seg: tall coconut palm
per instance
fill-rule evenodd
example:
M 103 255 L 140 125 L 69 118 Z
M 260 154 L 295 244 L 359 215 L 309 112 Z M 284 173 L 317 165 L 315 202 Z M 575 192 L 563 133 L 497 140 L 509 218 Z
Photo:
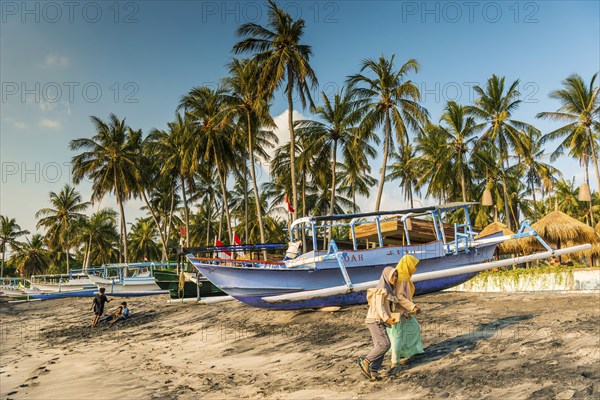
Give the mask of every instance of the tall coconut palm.
M 600 192 L 600 173 L 598 159 L 598 153 L 600 149 L 600 100 L 598 96 L 600 88 L 594 86 L 597 74 L 593 75 L 588 86 L 579 74 L 572 74 L 562 82 L 564 88 L 550 92 L 550 97 L 559 101 L 562 106 L 555 112 L 544 112 L 537 114 L 537 118 L 545 118 L 567 124 L 543 136 L 544 142 L 564 138 L 553 154 L 553 160 L 557 158 L 568 149 L 571 155 L 580 158 L 580 163 L 586 167 L 586 181 L 589 186 L 589 178 L 587 172 L 588 158 L 590 157 L 595 168 L 598 192 Z
M 506 90 L 505 83 L 505 78 L 492 75 L 484 87 L 475 86 L 474 89 L 478 96 L 474 105 L 468 107 L 468 112 L 481 121 L 476 128 L 484 130 L 476 146 L 491 145 L 497 149 L 499 156 L 499 162 L 502 173 L 504 203 L 508 229 L 512 229 L 510 220 L 509 199 L 506 181 L 506 173 L 511 149 L 516 148 L 522 138 L 522 130 L 527 129 L 536 130 L 530 125 L 511 118 L 513 113 L 517 110 L 521 100 L 519 100 L 520 94 L 518 90 L 519 80 L 514 81 Z
M 306 136 L 310 147 L 314 149 L 321 160 L 327 158 L 331 159 L 330 176 L 331 182 L 328 187 L 330 194 L 328 215 L 333 215 L 336 195 L 337 158 L 338 150 L 345 152 L 359 134 L 358 125 L 362 115 L 362 101 L 354 99 L 352 90 L 342 90 L 330 98 L 323 91 L 322 96 L 324 105 L 315 108 L 315 115 L 321 120 L 303 120 L 297 122 L 297 131 L 300 136 Z M 332 229 L 328 229 L 328 240 L 331 240 Z
M 31 238 L 27 238 L 25 243 L 18 244 L 15 248 L 15 252 L 12 257 L 14 263 L 18 272 L 23 276 L 29 276 L 44 273 L 51 263 L 49 255 L 49 251 L 46 245 L 44 237 L 40 234 L 33 234 Z
M 16 219 L 13 218 L 11 219 L 4 215 L 0 215 L 0 246 L 2 253 L 1 265 L 0 272 L 0 277 L 4 277 L 5 254 L 6 256 L 7 247 L 10 246 L 14 249 L 18 244 L 17 238 L 21 236 L 29 234 L 29 231 L 21 229 L 21 227 L 16 223 Z
M 233 243 L 233 235 L 227 193 L 227 177 L 234 162 L 234 156 L 232 139 L 234 131 L 230 118 L 227 118 L 225 111 L 225 96 L 226 90 L 222 85 L 214 89 L 205 86 L 193 88 L 188 94 L 182 97 L 179 107 L 188 112 L 194 126 L 192 137 L 194 138 L 191 148 L 190 164 L 192 173 L 196 171 L 200 162 L 211 163 L 215 165 L 220 183 L 229 239 L 229 243 Z
M 91 256 L 94 248 L 111 248 L 113 243 L 117 243 L 119 239 L 116 226 L 117 224 L 117 214 L 113 209 L 105 208 L 94 213 L 88 218 L 82 218 L 82 220 L 77 228 L 80 242 L 83 243 L 84 252 L 83 269 L 86 269 L 90 267 L 92 260 Z
M 152 220 L 147 218 L 138 218 L 132 227 L 129 236 L 129 241 L 132 257 L 139 261 L 156 260 L 161 254 L 160 246 L 156 243 L 157 227 L 152 224 Z
M 246 128 L 246 135 L 247 151 L 250 163 L 250 169 L 256 208 L 261 243 L 265 243 L 265 234 L 262 219 L 262 208 L 259 204 L 260 195 L 258 189 L 256 176 L 255 157 L 256 133 L 262 128 L 274 128 L 275 125 L 269 113 L 269 101 L 272 96 L 263 86 L 257 85 L 263 70 L 256 60 L 240 60 L 234 59 L 229 66 L 230 75 L 223 80 L 230 93 L 226 98 L 228 112 L 236 116 Z M 267 140 L 266 145 L 272 148 L 274 143 Z M 277 137 L 273 135 L 275 144 Z
M 417 163 L 421 171 L 421 175 L 415 185 L 417 189 L 427 187 L 426 197 L 432 197 L 442 203 L 454 198 L 453 193 L 460 185 L 455 179 L 460 176 L 455 173 L 452 164 L 452 160 L 446 147 L 448 143 L 448 133 L 437 125 L 427 124 L 419 132 L 415 140 L 415 149 L 418 156 Z M 410 157 L 406 157 L 405 162 L 412 162 Z
M 69 261 L 70 257 L 69 252 L 74 238 L 73 223 L 85 216 L 83 213 L 88 207 L 90 202 L 83 202 L 81 194 L 72 186 L 67 183 L 58 194 L 54 192 L 49 193 L 51 208 L 42 208 L 35 215 L 39 220 L 37 224 L 38 228 L 46 228 L 46 238 L 51 245 L 57 245 L 61 247 L 66 257 L 66 262 L 67 274 L 70 270 L 70 265 Z
M 461 193 L 463 202 L 467 202 L 467 178 L 470 174 L 469 161 L 469 156 L 475 141 L 478 130 L 474 118 L 467 115 L 467 108 L 452 101 L 449 101 L 440 119 L 439 129 L 447 136 L 447 142 L 445 146 L 446 154 L 449 158 L 456 172 L 460 177 Z
M 123 205 L 136 191 L 137 184 L 141 179 L 137 161 L 138 145 L 141 132 L 129 129 L 125 123 L 125 119 L 121 120 L 114 114 L 110 114 L 108 123 L 95 116 L 90 117 L 96 131 L 95 135 L 91 138 L 83 138 L 72 140 L 69 147 L 74 151 L 84 150 L 72 158 L 73 170 L 73 183 L 78 184 L 85 176 L 92 181 L 92 202 L 100 201 L 107 193 L 115 194 L 120 213 L 120 241 L 123 251 L 122 258 L 126 263 L 128 259 L 126 238 L 127 232 Z
M 191 182 L 194 172 L 197 168 L 198 161 L 195 157 L 194 152 L 194 133 L 193 122 L 190 116 L 176 113 L 175 120 L 167 124 L 168 130 L 163 130 L 153 129 L 148 136 L 146 143 L 153 158 L 159 166 L 159 176 L 163 178 L 174 175 L 178 177 L 183 201 L 185 226 L 186 230 L 186 243 L 189 243 L 189 214 L 188 193 L 186 189 L 186 182 Z M 191 184 L 187 184 L 188 188 L 191 192 Z M 163 248 L 163 257 L 165 251 Z
M 403 190 L 405 195 L 405 200 L 408 200 L 412 209 L 414 207 L 413 200 L 413 196 L 414 188 L 417 187 L 419 177 L 422 176 L 423 169 L 419 159 L 411 144 L 406 144 L 399 147 L 398 152 L 392 153 L 392 159 L 396 160 L 386 168 L 391 171 L 385 178 L 389 181 L 400 180 L 400 186 Z
M 519 160 L 512 168 L 516 169 L 520 171 L 519 175 L 524 176 L 528 184 L 529 194 L 531 194 L 533 202 L 533 211 L 534 220 L 538 219 L 538 209 L 536 197 L 536 187 L 541 186 L 545 182 L 555 182 L 557 178 L 562 175 L 560 171 L 550 164 L 543 162 L 545 156 L 540 133 L 536 130 L 527 130 L 522 134 L 522 139 L 516 149 Z
M 291 159 L 291 176 L 292 196 L 294 212 L 292 216 L 297 217 L 298 204 L 296 176 L 295 147 L 295 138 L 293 114 L 294 107 L 293 94 L 297 92 L 303 109 L 309 104 L 312 108 L 313 104 L 310 92 L 311 88 L 317 87 L 318 83 L 317 77 L 309 63 L 312 52 L 311 47 L 300 42 L 304 33 L 305 24 L 303 19 L 295 20 L 273 1 L 269 0 L 269 21 L 266 27 L 252 23 L 247 23 L 240 26 L 237 31 L 237 35 L 245 38 L 233 47 L 234 53 L 254 52 L 254 58 L 261 64 L 262 74 L 259 84 L 271 92 L 285 83 L 284 92 L 287 96 L 288 108 L 288 127 L 290 134 L 289 152 Z
M 383 125 L 384 130 L 383 157 L 375 211 L 379 211 L 386 174 L 387 160 L 390 150 L 394 148 L 394 140 L 392 134 L 392 128 L 395 132 L 397 140 L 403 145 L 408 142 L 409 129 L 416 130 L 429 119 L 427 110 L 418 104 L 420 93 L 417 85 L 405 78 L 409 72 L 418 72 L 420 66 L 416 60 L 410 59 L 396 71 L 394 67 L 394 54 L 388 60 L 382 55 L 377 61 L 370 59 L 363 60 L 360 72 L 348 78 L 349 85 L 356 86 L 355 93 L 359 98 L 368 100 L 363 121 L 364 129 L 370 131 Z M 362 73 L 369 72 L 372 77 Z
M 377 182 L 371 175 L 370 159 L 375 157 L 376 153 L 375 149 L 369 142 L 373 139 L 361 133 L 361 136 L 355 139 L 352 144 L 345 149 L 343 155 L 343 160 L 339 165 L 340 191 L 351 198 L 354 205 L 352 212 L 355 213 L 359 210 L 356 204 L 356 194 L 363 196 L 368 197 L 371 189 Z M 369 135 L 374 136 L 373 131 Z

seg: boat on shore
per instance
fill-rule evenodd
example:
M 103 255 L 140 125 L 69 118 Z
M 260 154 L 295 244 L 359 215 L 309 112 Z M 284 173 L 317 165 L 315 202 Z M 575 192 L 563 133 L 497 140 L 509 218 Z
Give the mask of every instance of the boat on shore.
M 86 271 L 88 277 L 98 288 L 102 287 L 106 289 L 106 295 L 127 297 L 144 296 L 162 294 L 167 294 L 169 290 L 163 290 L 156 284 L 154 276 L 154 268 L 163 265 L 163 263 L 145 262 L 140 263 L 118 264 L 108 264 L 98 268 L 91 268 Z M 128 274 L 130 270 L 133 271 L 130 277 Z
M 312 249 L 292 258 L 279 261 L 226 259 L 220 258 L 196 257 L 191 250 L 187 256 L 189 261 L 207 278 L 219 288 L 236 299 L 252 306 L 277 309 L 296 309 L 359 304 L 366 302 L 366 290 L 377 281 L 384 267 L 396 265 L 402 256 L 409 253 L 419 259 L 419 265 L 414 276 L 416 295 L 440 291 L 461 284 L 476 276 L 479 271 L 495 267 L 494 262 L 485 263 L 492 259 L 497 245 L 506 240 L 535 236 L 549 252 L 553 251 L 525 221 L 517 234 L 504 236 L 500 233 L 476 238 L 469 219 L 469 207 L 477 203 L 452 203 L 444 205 L 402 210 L 355 214 L 299 218 L 290 227 L 290 242 L 294 243 L 307 236 L 312 242 Z M 328 228 L 347 229 L 352 242 L 345 248 L 339 247 L 332 239 L 326 248 L 319 249 L 319 242 L 326 240 Z M 445 215 L 451 212 L 462 212 L 464 221 L 450 226 L 444 223 Z M 421 237 L 421 244 L 411 239 L 411 233 Z M 231 246 L 220 250 L 236 251 L 237 246 Z M 464 267 L 473 265 L 480 267 L 473 270 Z M 393 229 L 386 231 L 386 225 L 392 225 Z
M 196 273 L 183 272 L 185 278 L 181 278 L 176 270 L 158 270 L 154 271 L 154 276 L 156 284 L 163 290 L 168 290 L 170 295 L 171 299 L 192 298 L 219 296 L 223 296 L 226 294 L 218 288 L 206 278 L 202 276 L 196 277 Z M 182 281 L 183 279 L 183 288 L 182 285 Z

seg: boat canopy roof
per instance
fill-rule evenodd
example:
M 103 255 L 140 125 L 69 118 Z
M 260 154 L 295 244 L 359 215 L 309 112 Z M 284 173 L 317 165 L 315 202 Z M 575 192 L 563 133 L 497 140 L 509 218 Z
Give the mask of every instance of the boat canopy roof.
M 299 223 L 326 221 L 346 220 L 347 219 L 363 218 L 388 215 L 407 215 L 409 214 L 414 216 L 428 214 L 435 211 L 440 212 L 444 212 L 467 207 L 477 204 L 477 202 L 455 202 L 442 205 L 429 206 L 425 207 L 385 211 L 377 211 L 362 213 L 342 214 L 323 216 L 312 216 L 298 219 L 292 224 L 292 228 Z

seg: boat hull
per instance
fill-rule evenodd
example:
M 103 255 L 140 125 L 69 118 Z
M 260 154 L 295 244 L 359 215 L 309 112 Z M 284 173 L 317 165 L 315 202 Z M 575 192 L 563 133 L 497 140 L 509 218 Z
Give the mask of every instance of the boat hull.
M 275 269 L 269 268 L 243 268 L 231 266 L 206 264 L 191 258 L 192 264 L 207 278 L 223 291 L 242 302 L 257 307 L 277 309 L 296 309 L 361 304 L 366 302 L 365 292 L 353 292 L 346 294 L 281 303 L 273 303 L 265 301 L 265 297 L 340 286 L 345 284 L 340 268 L 330 262 L 322 264 L 324 268 L 288 268 Z M 462 253 L 421 259 L 416 274 L 455 268 L 461 266 L 479 263 L 492 258 L 496 245 L 492 244 L 480 248 L 467 254 Z M 351 282 L 356 284 L 378 280 L 384 268 L 390 266 L 395 267 L 400 257 L 396 252 L 391 252 L 388 258 L 374 265 L 359 264 L 346 266 Z M 474 277 L 477 273 L 470 273 L 419 282 L 415 283 L 416 295 L 440 291 L 460 284 Z
M 156 283 L 153 277 L 139 277 L 123 278 L 123 284 L 117 279 L 108 279 L 90 275 L 90 279 L 99 287 L 105 288 L 107 295 L 127 297 L 143 296 L 168 293 L 168 290 L 162 290 Z

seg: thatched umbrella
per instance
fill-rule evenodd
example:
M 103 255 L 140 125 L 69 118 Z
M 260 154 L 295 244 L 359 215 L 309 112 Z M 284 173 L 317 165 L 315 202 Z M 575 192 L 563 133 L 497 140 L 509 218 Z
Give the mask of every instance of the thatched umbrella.
M 512 235 L 515 233 L 508 229 L 506 225 L 498 221 L 495 221 L 485 227 L 475 238 L 479 238 L 487 236 L 501 231 L 503 235 Z M 499 254 L 513 254 L 523 252 L 523 248 L 518 240 L 514 239 L 510 239 L 502 243 L 498 246 L 498 250 Z
M 552 211 L 537 222 L 532 224 L 532 228 L 548 243 L 555 248 L 590 243 L 594 246 L 599 242 L 597 233 L 592 228 L 560 211 Z M 527 245 L 529 245 L 531 250 L 535 250 L 543 248 L 536 238 L 530 237 L 527 241 Z M 588 254 L 584 253 L 574 253 L 565 257 L 572 259 L 577 259 L 588 255 L 592 256 L 593 252 Z

